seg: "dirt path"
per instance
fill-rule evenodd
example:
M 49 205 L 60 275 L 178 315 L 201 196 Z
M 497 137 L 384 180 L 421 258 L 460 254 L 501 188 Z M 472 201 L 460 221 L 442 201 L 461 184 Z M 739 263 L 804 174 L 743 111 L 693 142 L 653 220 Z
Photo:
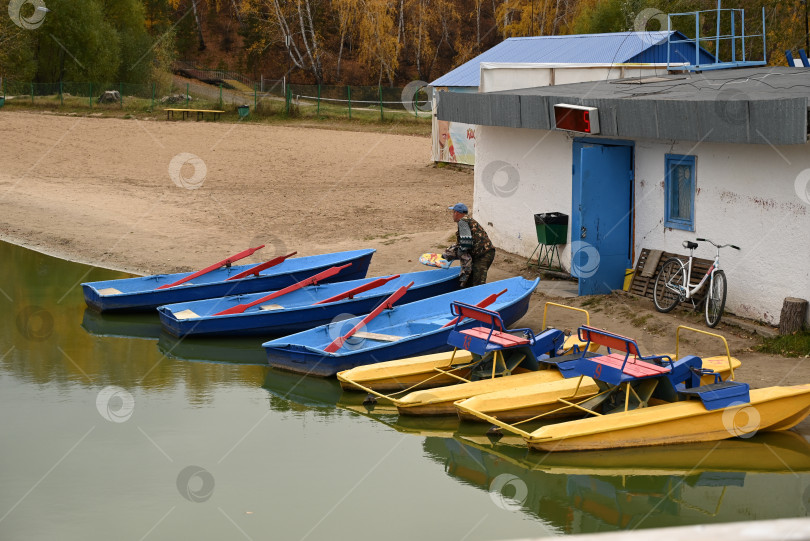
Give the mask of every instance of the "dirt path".
M 365 247 L 377 248 L 370 272 L 374 274 L 423 270 L 417 261 L 419 254 L 444 248 L 455 228 L 445 207 L 458 201 L 472 202 L 472 173 L 432 167 L 428 138 L 375 133 L 343 132 L 306 128 L 185 121 L 172 122 L 90 118 L 1 111 L 0 118 L 4 133 L 4 152 L 0 153 L 0 238 L 74 260 L 142 273 L 166 272 L 195 269 L 252 245 L 267 244 L 268 248 L 251 257 L 255 261 L 295 250 L 302 255 Z M 564 302 L 589 309 L 594 325 L 637 338 L 645 351 L 674 351 L 674 330 L 680 323 L 703 329 L 699 314 L 681 309 L 667 315 L 655 312 L 651 301 L 619 294 L 603 297 L 579 298 Z M 752 352 L 758 339 L 722 323 L 718 331 L 727 337 L 733 354 L 744 363 L 739 375 L 755 387 L 810 382 L 809 359 L 789 359 Z M 523 258 L 500 253 L 490 274 L 490 280 L 527 273 Z M 531 309 L 520 325 L 540 328 L 544 301 L 554 300 L 538 293 Z M 686 337 L 687 348 L 699 354 L 718 354 L 720 348 L 708 338 Z M 551 325 L 575 329 L 581 320 L 557 312 L 548 320 Z M 190 160 L 177 157 L 185 152 L 197 157 Z

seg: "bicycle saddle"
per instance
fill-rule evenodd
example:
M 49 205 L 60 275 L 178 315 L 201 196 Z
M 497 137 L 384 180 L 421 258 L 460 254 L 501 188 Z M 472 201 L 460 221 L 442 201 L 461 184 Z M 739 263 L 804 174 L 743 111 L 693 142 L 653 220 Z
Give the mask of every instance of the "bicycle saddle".
M 684 247 L 691 250 L 692 249 L 696 249 L 698 246 L 699 245 L 695 242 L 688 241 L 684 241 L 683 244 Z

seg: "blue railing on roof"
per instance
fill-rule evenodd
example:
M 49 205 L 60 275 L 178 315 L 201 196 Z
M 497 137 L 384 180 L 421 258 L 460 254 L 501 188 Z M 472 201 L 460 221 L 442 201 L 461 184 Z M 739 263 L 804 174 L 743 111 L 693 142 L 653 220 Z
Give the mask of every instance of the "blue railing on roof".
M 766 56 L 765 7 L 762 8 L 762 31 L 758 34 L 745 34 L 745 16 L 744 9 L 721 9 L 721 0 L 718 0 L 717 9 L 691 12 L 667 14 L 667 28 L 670 32 L 672 28 L 672 17 L 681 16 L 695 16 L 695 38 L 673 39 L 673 34 L 669 34 L 667 41 L 667 70 L 679 70 L 700 71 L 722 69 L 747 66 L 759 66 L 767 64 Z M 679 43 L 695 43 L 695 61 L 692 65 L 673 64 L 671 56 L 672 44 Z M 701 13 L 716 13 L 717 28 L 715 36 L 700 36 L 700 17 Z M 762 38 L 762 59 L 752 60 L 746 57 L 746 38 Z M 714 63 L 700 63 L 701 42 L 710 42 L 715 41 Z M 722 35 L 720 31 L 721 16 L 723 12 L 729 12 L 731 16 L 730 34 Z M 720 44 L 724 40 L 731 41 L 731 59 L 724 61 L 719 58 Z M 736 30 L 736 14 L 739 14 L 741 22 L 739 36 Z M 737 58 L 737 47 L 738 41 L 741 47 L 742 59 Z

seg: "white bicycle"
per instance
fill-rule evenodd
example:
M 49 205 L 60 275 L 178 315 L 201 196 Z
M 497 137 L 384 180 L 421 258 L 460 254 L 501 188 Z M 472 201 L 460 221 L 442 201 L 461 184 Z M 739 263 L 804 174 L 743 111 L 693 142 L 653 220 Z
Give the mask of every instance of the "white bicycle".
M 691 251 L 686 265 L 680 258 L 675 257 L 668 259 L 663 265 L 657 277 L 654 285 L 653 296 L 654 303 L 658 311 L 666 313 L 674 309 L 678 303 L 692 299 L 708 280 L 709 288 L 705 300 L 705 320 L 708 327 L 715 327 L 721 319 L 726 301 L 727 283 L 725 274 L 719 267 L 721 248 L 730 247 L 740 251 L 740 248 L 732 244 L 718 245 L 709 239 L 697 238 L 700 242 L 709 242 L 716 247 L 716 255 L 714 261 L 701 281 L 693 287 L 689 287 L 691 276 L 694 250 L 698 247 L 698 242 L 684 241 L 683 246 Z

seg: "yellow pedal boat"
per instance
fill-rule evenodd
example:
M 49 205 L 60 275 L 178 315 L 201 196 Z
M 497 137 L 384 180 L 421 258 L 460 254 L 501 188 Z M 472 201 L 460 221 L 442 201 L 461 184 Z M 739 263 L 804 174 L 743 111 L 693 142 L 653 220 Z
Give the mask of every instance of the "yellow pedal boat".
M 810 413 L 810 384 L 750 390 L 747 384 L 728 380 L 723 382 L 715 373 L 715 382 L 707 385 L 700 378 L 711 372 L 703 366 L 700 358 L 690 355 L 677 359 L 641 356 L 633 340 L 598 329 L 581 326 L 579 336 L 598 342 L 614 352 L 594 357 L 583 356 L 561 368 L 569 376 L 576 376 L 581 385 L 588 376 L 596 382 L 598 393 L 586 399 L 558 400 L 563 409 L 594 415 L 587 418 L 547 425 L 530 432 L 496 418 L 471 409 L 461 401 L 456 405 L 458 409 L 521 436 L 531 449 L 551 452 L 611 449 L 697 442 L 711 442 L 739 436 L 747 437 L 758 432 L 788 430 L 800 422 Z
M 538 417 L 545 419 L 557 419 L 579 414 L 577 410 L 566 406 L 561 400 L 571 401 L 586 399 L 598 394 L 598 386 L 592 378 L 586 377 L 579 381 L 575 379 L 565 379 L 557 370 L 547 372 L 557 376 L 553 380 L 549 377 L 535 381 L 524 380 L 524 384 L 485 393 L 476 394 L 458 402 L 456 410 L 461 420 L 475 422 L 484 422 L 483 418 L 478 414 L 496 418 L 501 421 L 511 423 L 528 421 Z M 690 331 L 718 338 L 722 341 L 726 351 L 726 355 L 703 357 L 703 367 L 718 373 L 724 379 L 734 379 L 734 372 L 742 365 L 739 360 L 731 356 L 727 341 L 720 335 L 680 325 L 676 331 L 676 353 L 668 356 L 676 360 L 680 358 L 680 331 Z M 703 385 L 713 382 L 713 376 L 706 375 L 701 378 Z
M 461 382 L 469 381 L 473 369 L 476 365 L 476 357 L 470 352 L 460 348 L 453 351 L 407 358 L 357 367 L 337 374 L 341 387 L 346 391 L 361 391 L 381 393 L 392 393 L 391 398 L 416 389 L 429 389 L 451 385 Z M 546 320 L 549 307 L 557 307 L 573 311 L 584 313 L 586 324 L 589 324 L 589 313 L 585 310 L 555 303 L 547 302 L 544 308 L 542 328 L 546 329 Z M 575 334 L 566 338 L 562 350 L 567 351 L 580 351 L 585 345 Z M 595 343 L 590 351 L 596 351 L 599 346 Z M 518 367 L 514 375 L 525 371 Z
M 586 418 L 548 425 L 523 436 L 529 447 L 536 450 L 561 451 L 608 449 L 697 442 L 716 441 L 761 432 L 787 430 L 799 423 L 810 413 L 810 385 L 756 389 L 750 391 L 750 402 L 715 410 L 707 410 L 701 402 L 691 400 L 658 405 L 607 415 Z

